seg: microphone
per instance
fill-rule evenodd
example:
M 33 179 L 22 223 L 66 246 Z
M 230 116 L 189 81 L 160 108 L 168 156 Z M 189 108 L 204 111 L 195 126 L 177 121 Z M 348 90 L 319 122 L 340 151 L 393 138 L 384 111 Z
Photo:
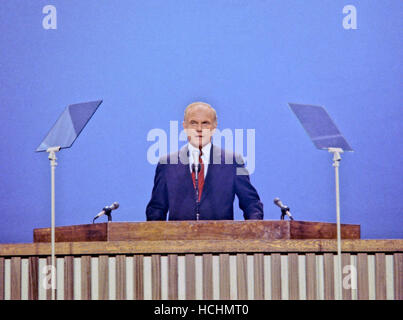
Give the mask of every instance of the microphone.
M 192 153 L 193 161 L 192 170 L 195 171 L 196 176 L 196 180 L 198 178 L 198 174 L 200 170 L 200 166 L 199 159 L 200 151 L 198 150 L 193 150 Z
M 290 220 L 294 220 L 290 212 L 290 208 L 282 203 L 280 199 L 279 198 L 275 198 L 273 202 L 274 202 L 275 205 L 281 208 L 282 215 L 281 216 L 281 220 L 284 220 L 284 216 L 286 215 L 288 216 Z
M 196 208 L 195 206 L 196 212 L 196 219 L 198 222 L 200 214 L 199 209 L 199 198 L 198 179 L 198 175 L 201 169 L 201 165 L 199 162 L 199 160 L 200 150 L 193 150 L 192 155 L 193 158 L 192 171 L 196 172 L 195 173 L 195 192 Z
M 109 206 L 105 206 L 102 210 L 101 212 L 100 212 L 94 217 L 93 222 L 98 218 L 104 215 L 107 215 L 108 217 L 108 221 L 112 221 L 111 212 L 113 210 L 117 210 L 115 209 L 119 208 L 119 204 L 118 202 L 114 202 L 113 204 Z

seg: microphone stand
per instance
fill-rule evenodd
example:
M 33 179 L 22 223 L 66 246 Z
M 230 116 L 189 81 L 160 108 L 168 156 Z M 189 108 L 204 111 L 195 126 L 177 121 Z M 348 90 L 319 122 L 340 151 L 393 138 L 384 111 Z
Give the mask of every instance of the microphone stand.
M 200 204 L 199 199 L 199 194 L 198 181 L 199 167 L 200 165 L 198 163 L 197 167 L 194 163 L 193 166 L 193 167 L 195 174 L 195 187 L 196 205 L 196 220 L 199 221 L 200 211 L 200 207 L 199 209 Z

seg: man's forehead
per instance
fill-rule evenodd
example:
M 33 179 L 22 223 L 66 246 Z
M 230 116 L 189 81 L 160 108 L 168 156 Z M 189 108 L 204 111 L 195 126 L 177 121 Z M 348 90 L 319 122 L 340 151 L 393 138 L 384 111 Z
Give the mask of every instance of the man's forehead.
M 188 112 L 186 113 L 188 117 L 192 117 L 205 116 L 214 117 L 214 112 L 208 106 L 201 104 L 197 104 L 199 105 L 194 105 L 186 111 Z

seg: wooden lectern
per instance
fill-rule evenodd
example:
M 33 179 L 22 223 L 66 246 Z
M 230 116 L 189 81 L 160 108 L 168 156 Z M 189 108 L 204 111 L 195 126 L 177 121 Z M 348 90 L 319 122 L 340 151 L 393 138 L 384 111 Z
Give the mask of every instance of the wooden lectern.
M 114 222 L 56 227 L 56 242 L 101 241 L 152 241 L 175 240 L 268 240 L 291 239 L 336 239 L 336 224 L 332 223 L 293 221 L 284 220 L 276 221 L 257 220 L 237 221 L 223 220 L 225 221 L 162 221 L 140 222 Z M 341 225 L 342 239 L 360 239 L 360 225 Z M 34 229 L 34 242 L 50 242 L 50 228 Z
M 55 227 L 56 273 L 56 298 L 60 299 L 131 300 L 151 299 L 228 300 L 267 299 L 335 299 L 340 293 L 343 299 L 403 299 L 403 240 L 361 240 L 359 225 L 341 225 L 342 247 L 342 268 L 348 278 L 347 286 L 340 287 L 338 282 L 336 224 L 319 222 L 250 220 L 246 221 L 184 221 L 150 222 L 113 222 L 83 225 Z M 44 271 L 50 263 L 50 228 L 34 229 L 34 243 L 24 244 L 0 244 L 0 299 L 51 299 L 51 290 L 44 288 L 48 274 Z

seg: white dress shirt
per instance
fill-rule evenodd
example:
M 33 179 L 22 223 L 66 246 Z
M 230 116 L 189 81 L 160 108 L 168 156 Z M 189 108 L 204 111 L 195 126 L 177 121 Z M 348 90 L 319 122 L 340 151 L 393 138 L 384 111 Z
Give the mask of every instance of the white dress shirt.
M 206 178 L 208 167 L 209 162 L 210 158 L 211 142 L 210 142 L 202 148 L 202 156 L 201 156 L 204 166 L 204 178 Z M 191 173 L 192 171 L 192 165 L 194 161 L 193 158 L 192 154 L 194 150 L 198 150 L 196 151 L 200 150 L 192 145 L 193 144 L 188 143 L 189 157 L 189 166 Z

